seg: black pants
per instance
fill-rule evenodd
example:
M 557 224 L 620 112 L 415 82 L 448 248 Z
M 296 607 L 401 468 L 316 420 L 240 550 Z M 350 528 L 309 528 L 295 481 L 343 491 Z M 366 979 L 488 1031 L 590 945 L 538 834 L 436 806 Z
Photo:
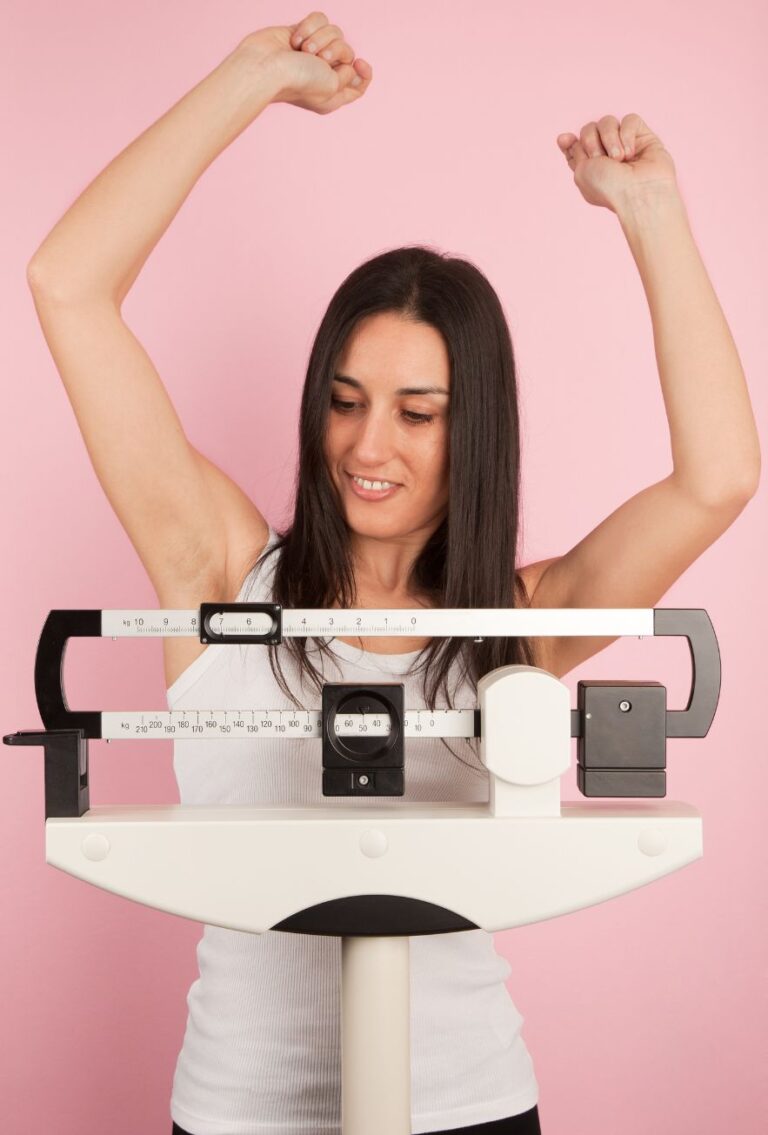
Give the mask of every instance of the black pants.
M 537 1105 L 530 1110 L 521 1114 L 485 1123 L 457 1128 L 446 1131 L 432 1133 L 432 1135 L 474 1135 L 541 1135 L 541 1130 Z M 172 1135 L 192 1135 L 173 1121 Z

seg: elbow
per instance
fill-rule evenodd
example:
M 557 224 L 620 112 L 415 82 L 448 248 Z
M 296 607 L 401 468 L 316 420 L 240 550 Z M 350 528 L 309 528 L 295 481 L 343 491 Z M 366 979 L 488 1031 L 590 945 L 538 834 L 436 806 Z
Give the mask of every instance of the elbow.
M 710 508 L 744 508 L 757 493 L 760 480 L 760 466 L 758 462 L 758 466 L 745 467 L 737 476 L 735 469 L 727 483 L 721 480 L 710 483 L 698 481 L 683 480 L 675 474 L 677 480 L 682 489 L 698 505 Z
M 749 472 L 744 475 L 740 480 L 738 484 L 738 490 L 735 495 L 744 506 L 757 494 L 760 482 L 761 468 L 761 464 L 759 447 L 756 443 L 757 453 L 757 464 L 750 467 Z
M 757 494 L 760 482 L 760 466 L 749 480 L 745 493 L 745 503 Z
M 68 306 L 101 299 L 105 294 L 102 288 L 76 280 L 48 261 L 37 252 L 27 264 L 26 273 L 27 284 L 38 307 L 44 305 L 48 307 Z
M 27 284 L 34 297 L 56 300 L 63 300 L 71 290 L 65 286 L 60 275 L 54 274 L 37 253 L 27 264 L 26 273 Z
M 703 502 L 711 507 L 728 511 L 734 511 L 737 516 L 756 494 L 759 481 L 759 475 L 755 478 L 746 478 L 733 487 L 728 493 L 724 492 L 720 495 L 709 498 Z
M 33 257 L 26 266 L 26 278 L 28 286 L 33 292 L 43 287 L 44 271 L 40 260 Z
M 757 484 L 751 480 L 744 480 L 729 491 L 703 500 L 702 503 L 716 509 L 735 510 L 737 514 L 742 511 L 755 495 L 757 490 Z

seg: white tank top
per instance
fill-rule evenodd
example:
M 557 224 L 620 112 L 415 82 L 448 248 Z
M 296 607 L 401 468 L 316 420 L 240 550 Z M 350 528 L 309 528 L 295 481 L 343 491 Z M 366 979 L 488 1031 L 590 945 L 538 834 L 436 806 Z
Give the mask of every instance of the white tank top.
M 206 925 L 197 947 L 199 975 L 189 990 L 187 1027 L 175 1071 L 170 1109 L 173 1120 L 194 1135 L 290 1135 L 341 1131 L 340 937 L 271 931 L 255 934 Z M 482 1123 L 529 1111 L 538 1101 L 538 1083 L 521 1032 L 523 1020 L 504 986 L 512 968 L 495 950 L 491 933 L 477 930 L 410 937 L 412 1133 L 421 1133 Z M 174 768 L 182 804 L 322 803 L 326 806 L 391 806 L 391 797 L 323 797 L 321 782 L 321 740 L 258 739 L 174 741 Z M 210 644 L 167 690 L 168 708 L 295 708 L 276 684 L 264 645 Z M 488 775 L 469 741 L 453 738 L 448 742 L 466 764 L 453 757 L 438 739 L 407 739 L 404 800 L 488 801 Z M 422 675 L 406 673 L 418 654 L 377 654 L 328 638 L 338 660 L 338 669 L 307 639 L 313 663 L 328 681 L 373 681 L 372 672 L 403 681 L 406 708 L 424 707 Z M 276 554 L 252 568 L 236 601 L 270 602 Z M 318 706 L 319 693 L 301 681 L 295 660 L 283 650 L 280 661 L 289 687 L 307 709 Z M 476 707 L 476 692 L 465 682 L 454 694 L 455 671 L 448 683 L 456 708 Z M 278 537 L 270 525 L 267 551 Z

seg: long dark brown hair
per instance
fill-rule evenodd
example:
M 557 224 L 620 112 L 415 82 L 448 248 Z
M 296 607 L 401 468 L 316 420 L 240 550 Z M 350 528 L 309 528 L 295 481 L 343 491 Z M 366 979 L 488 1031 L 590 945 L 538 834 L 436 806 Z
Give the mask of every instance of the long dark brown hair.
M 443 254 L 428 246 L 418 245 L 388 250 L 364 262 L 348 275 L 332 298 L 313 343 L 302 394 L 293 522 L 262 557 L 277 556 L 272 601 L 286 608 L 357 607 L 349 531 L 340 497 L 327 468 L 324 445 L 334 374 L 348 338 L 361 320 L 375 313 L 389 312 L 437 328 L 445 342 L 450 362 L 449 495 L 447 514 L 414 563 L 405 589 L 411 594 L 429 597 L 429 606 L 451 608 L 508 608 L 528 605 L 529 597 L 516 569 L 520 519 L 520 439 L 516 373 L 511 337 L 499 298 L 484 274 L 468 260 Z M 453 707 L 447 681 L 452 661 L 459 657 L 460 681 L 467 677 L 474 686 L 482 674 L 508 664 L 535 665 L 533 641 L 522 637 L 491 637 L 477 643 L 472 638 L 434 638 L 418 655 L 413 669 L 422 669 L 425 706 L 434 709 L 441 684 L 449 707 Z M 299 671 L 321 692 L 324 678 L 308 658 L 305 636 L 282 640 L 299 665 Z M 280 688 L 298 708 L 304 708 L 287 686 L 278 657 L 280 647 L 269 646 L 270 667 Z M 327 656 L 330 647 L 323 639 L 315 639 L 317 648 Z

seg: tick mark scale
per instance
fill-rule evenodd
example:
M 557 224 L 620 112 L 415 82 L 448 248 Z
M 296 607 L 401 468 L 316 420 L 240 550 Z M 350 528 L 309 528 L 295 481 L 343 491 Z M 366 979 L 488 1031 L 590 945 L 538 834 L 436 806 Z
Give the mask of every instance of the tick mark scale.
M 229 739 L 280 738 L 317 739 L 322 737 L 322 711 L 275 710 L 250 708 L 221 710 L 129 711 L 101 711 L 101 737 L 106 740 L 157 739 L 189 740 L 218 738 Z M 479 736 L 479 713 L 473 708 L 467 709 L 407 710 L 403 720 L 403 735 L 408 738 L 472 737 Z M 350 713 L 336 716 L 334 732 L 339 736 L 387 736 L 391 730 L 389 714 Z
M 101 636 L 112 637 L 196 636 L 203 642 L 216 641 L 258 639 L 277 630 L 282 638 L 307 637 L 422 635 L 432 637 L 499 637 L 565 635 L 624 636 L 654 636 L 654 609 L 526 608 L 304 609 L 281 609 L 277 604 L 241 604 L 205 604 L 198 610 L 149 609 L 137 610 L 101 610 Z M 251 610 L 258 607 L 270 610 Z

